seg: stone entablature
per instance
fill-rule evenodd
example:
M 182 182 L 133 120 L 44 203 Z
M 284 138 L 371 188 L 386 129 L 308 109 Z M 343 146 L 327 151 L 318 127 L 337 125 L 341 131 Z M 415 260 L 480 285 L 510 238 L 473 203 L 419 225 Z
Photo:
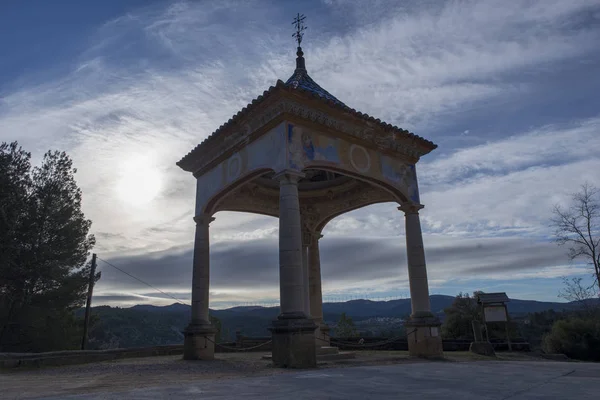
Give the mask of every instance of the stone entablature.
M 330 101 L 325 101 L 301 89 L 293 89 L 284 85 L 282 81 L 278 81 L 277 85 L 266 91 L 206 139 L 177 163 L 182 168 L 198 176 L 222 160 L 259 137 L 271 128 L 286 119 L 299 119 L 312 122 L 329 129 L 331 134 L 353 140 L 393 156 L 401 157 L 412 163 L 417 162 L 419 158 L 438 147 L 431 142 L 407 131 L 364 114 Z
M 388 192 L 387 201 L 396 201 L 400 203 L 407 201 L 419 203 L 419 195 L 415 163 L 408 163 L 405 158 L 396 158 L 386 155 L 374 148 L 363 146 L 345 137 L 335 136 L 322 128 L 313 129 L 304 125 L 283 121 L 252 142 L 225 158 L 197 178 L 196 214 L 211 214 L 224 209 L 217 205 L 241 185 L 246 184 L 264 174 L 286 170 L 301 172 L 312 169 L 333 171 L 351 177 L 366 180 L 383 192 Z M 300 198 L 307 197 L 306 190 L 301 183 L 300 190 Z M 237 211 L 257 211 L 255 207 L 240 210 L 236 204 Z M 362 202 L 363 205 L 373 204 Z M 311 192 L 316 188 L 312 187 Z

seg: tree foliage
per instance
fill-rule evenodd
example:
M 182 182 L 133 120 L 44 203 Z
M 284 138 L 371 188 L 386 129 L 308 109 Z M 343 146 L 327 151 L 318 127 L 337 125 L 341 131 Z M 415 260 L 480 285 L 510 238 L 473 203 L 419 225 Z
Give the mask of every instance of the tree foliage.
M 73 311 L 85 302 L 90 265 L 85 263 L 95 242 L 94 237 L 88 233 L 92 222 L 87 220 L 81 210 L 81 193 L 74 178 L 76 172 L 69 157 L 63 152 L 46 152 L 39 167 L 31 167 L 30 155 L 14 142 L 0 144 L 0 351 L 40 351 L 62 349 L 76 346 L 78 342 L 78 324 L 74 318 Z
M 218 343 L 222 342 L 223 333 L 223 329 L 222 324 L 220 319 L 213 315 L 209 315 L 210 322 L 217 330 L 216 334 L 215 335 L 215 342 Z
M 555 240 L 560 245 L 569 245 L 569 257 L 571 260 L 580 259 L 586 260 L 592 269 L 595 283 L 598 288 L 598 294 L 600 294 L 600 190 L 587 182 L 582 186 L 580 191 L 572 195 L 572 201 L 569 207 L 564 209 L 557 205 L 554 208 L 553 212 L 554 216 L 551 222 L 555 230 Z
M 467 293 L 460 292 L 456 297 L 452 305 L 444 310 L 446 317 L 443 325 L 442 326 L 442 334 L 444 338 L 451 339 L 473 339 L 472 321 L 482 321 L 476 300 L 476 292 L 472 297 Z
M 337 337 L 358 337 L 358 332 L 351 317 L 347 317 L 346 313 L 342 313 L 338 322 L 335 328 L 335 332 Z
M 576 302 L 579 308 L 564 313 L 554 320 L 550 331 L 545 333 L 542 338 L 542 350 L 551 353 L 562 353 L 571 358 L 582 360 L 600 361 L 600 301 L 595 283 L 590 286 L 584 285 L 580 276 L 569 278 L 563 278 L 564 288 L 559 292 L 559 296 L 571 302 Z
M 543 337 L 543 349 L 549 353 L 562 353 L 573 359 L 592 361 L 600 361 L 600 319 L 596 318 L 581 318 L 575 317 L 555 322 L 550 333 Z

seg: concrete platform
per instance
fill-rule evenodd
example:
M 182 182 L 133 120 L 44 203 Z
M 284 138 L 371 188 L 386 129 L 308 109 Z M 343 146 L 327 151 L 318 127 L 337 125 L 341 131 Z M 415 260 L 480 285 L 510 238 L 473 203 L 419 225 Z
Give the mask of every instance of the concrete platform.
M 206 381 L 117 392 L 110 392 L 109 387 L 101 393 L 54 397 L 46 399 L 154 399 L 158 398 L 181 399 L 197 398 L 214 399 L 320 399 L 423 399 L 499 400 L 504 399 L 518 400 L 529 399 L 575 399 L 580 400 L 597 399 L 600 385 L 600 364 L 543 361 L 527 362 L 482 361 L 478 362 L 423 362 L 393 365 L 362 367 L 334 368 L 308 371 L 296 371 L 267 376 L 260 376 L 212 381 Z

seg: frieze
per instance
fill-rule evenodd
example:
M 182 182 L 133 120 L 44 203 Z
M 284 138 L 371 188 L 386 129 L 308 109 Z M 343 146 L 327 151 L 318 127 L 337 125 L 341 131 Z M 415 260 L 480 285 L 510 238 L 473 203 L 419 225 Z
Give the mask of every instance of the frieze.
M 354 124 L 341 121 L 322 111 L 304 105 L 291 100 L 280 100 L 246 122 L 235 131 L 228 135 L 224 135 L 223 140 L 217 143 L 211 151 L 207 151 L 198 161 L 199 170 L 211 162 L 222 157 L 227 152 L 249 143 L 251 134 L 285 112 L 336 130 L 371 144 L 378 149 L 391 151 L 405 157 L 418 159 L 421 155 L 413 142 L 407 139 L 403 139 L 399 142 L 393 139 L 395 135 L 387 135 L 379 129 L 370 127 L 366 128 L 360 124 Z
M 361 127 L 354 124 L 343 122 L 321 111 L 310 108 L 298 103 L 286 99 L 283 103 L 287 112 L 337 130 L 357 138 L 371 143 L 380 148 L 391 150 L 402 155 L 417 159 L 420 155 L 412 143 L 408 147 L 406 139 L 399 143 L 395 141 L 391 135 L 388 137 L 382 136 L 383 132 L 374 129 Z

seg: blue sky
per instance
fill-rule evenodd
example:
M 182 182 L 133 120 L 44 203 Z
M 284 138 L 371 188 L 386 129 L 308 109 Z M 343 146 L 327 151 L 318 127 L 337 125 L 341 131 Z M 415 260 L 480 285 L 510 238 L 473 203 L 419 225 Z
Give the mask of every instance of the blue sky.
M 556 300 L 562 276 L 587 273 L 585 267 L 568 261 L 565 250 L 551 243 L 548 222 L 553 204 L 567 204 L 570 195 L 586 180 L 600 187 L 600 4 L 597 0 L 491 1 L 348 1 L 344 0 L 280 1 L 4 1 L 0 4 L 0 141 L 18 141 L 38 159 L 49 148 L 65 150 L 73 157 L 84 196 L 84 212 L 92 221 L 99 256 L 179 298 L 189 299 L 193 230 L 194 180 L 174 165 L 187 152 L 278 79 L 287 80 L 295 66 L 291 19 L 298 12 L 306 13 L 308 29 L 303 44 L 308 71 L 319 84 L 348 105 L 434 141 L 440 146 L 418 164 L 421 199 L 426 207 L 421 213 L 431 292 L 453 295 L 460 291 L 486 290 L 505 291 L 513 298 Z M 325 297 L 370 296 L 375 298 L 408 294 L 403 218 L 393 204 L 381 204 L 342 215 L 326 226 L 321 244 L 324 293 Z M 211 302 L 215 308 L 237 303 L 277 301 L 277 220 L 268 217 L 220 212 L 211 226 L 212 253 Z M 104 276 L 96 289 L 96 304 L 168 303 L 140 284 L 101 264 Z

